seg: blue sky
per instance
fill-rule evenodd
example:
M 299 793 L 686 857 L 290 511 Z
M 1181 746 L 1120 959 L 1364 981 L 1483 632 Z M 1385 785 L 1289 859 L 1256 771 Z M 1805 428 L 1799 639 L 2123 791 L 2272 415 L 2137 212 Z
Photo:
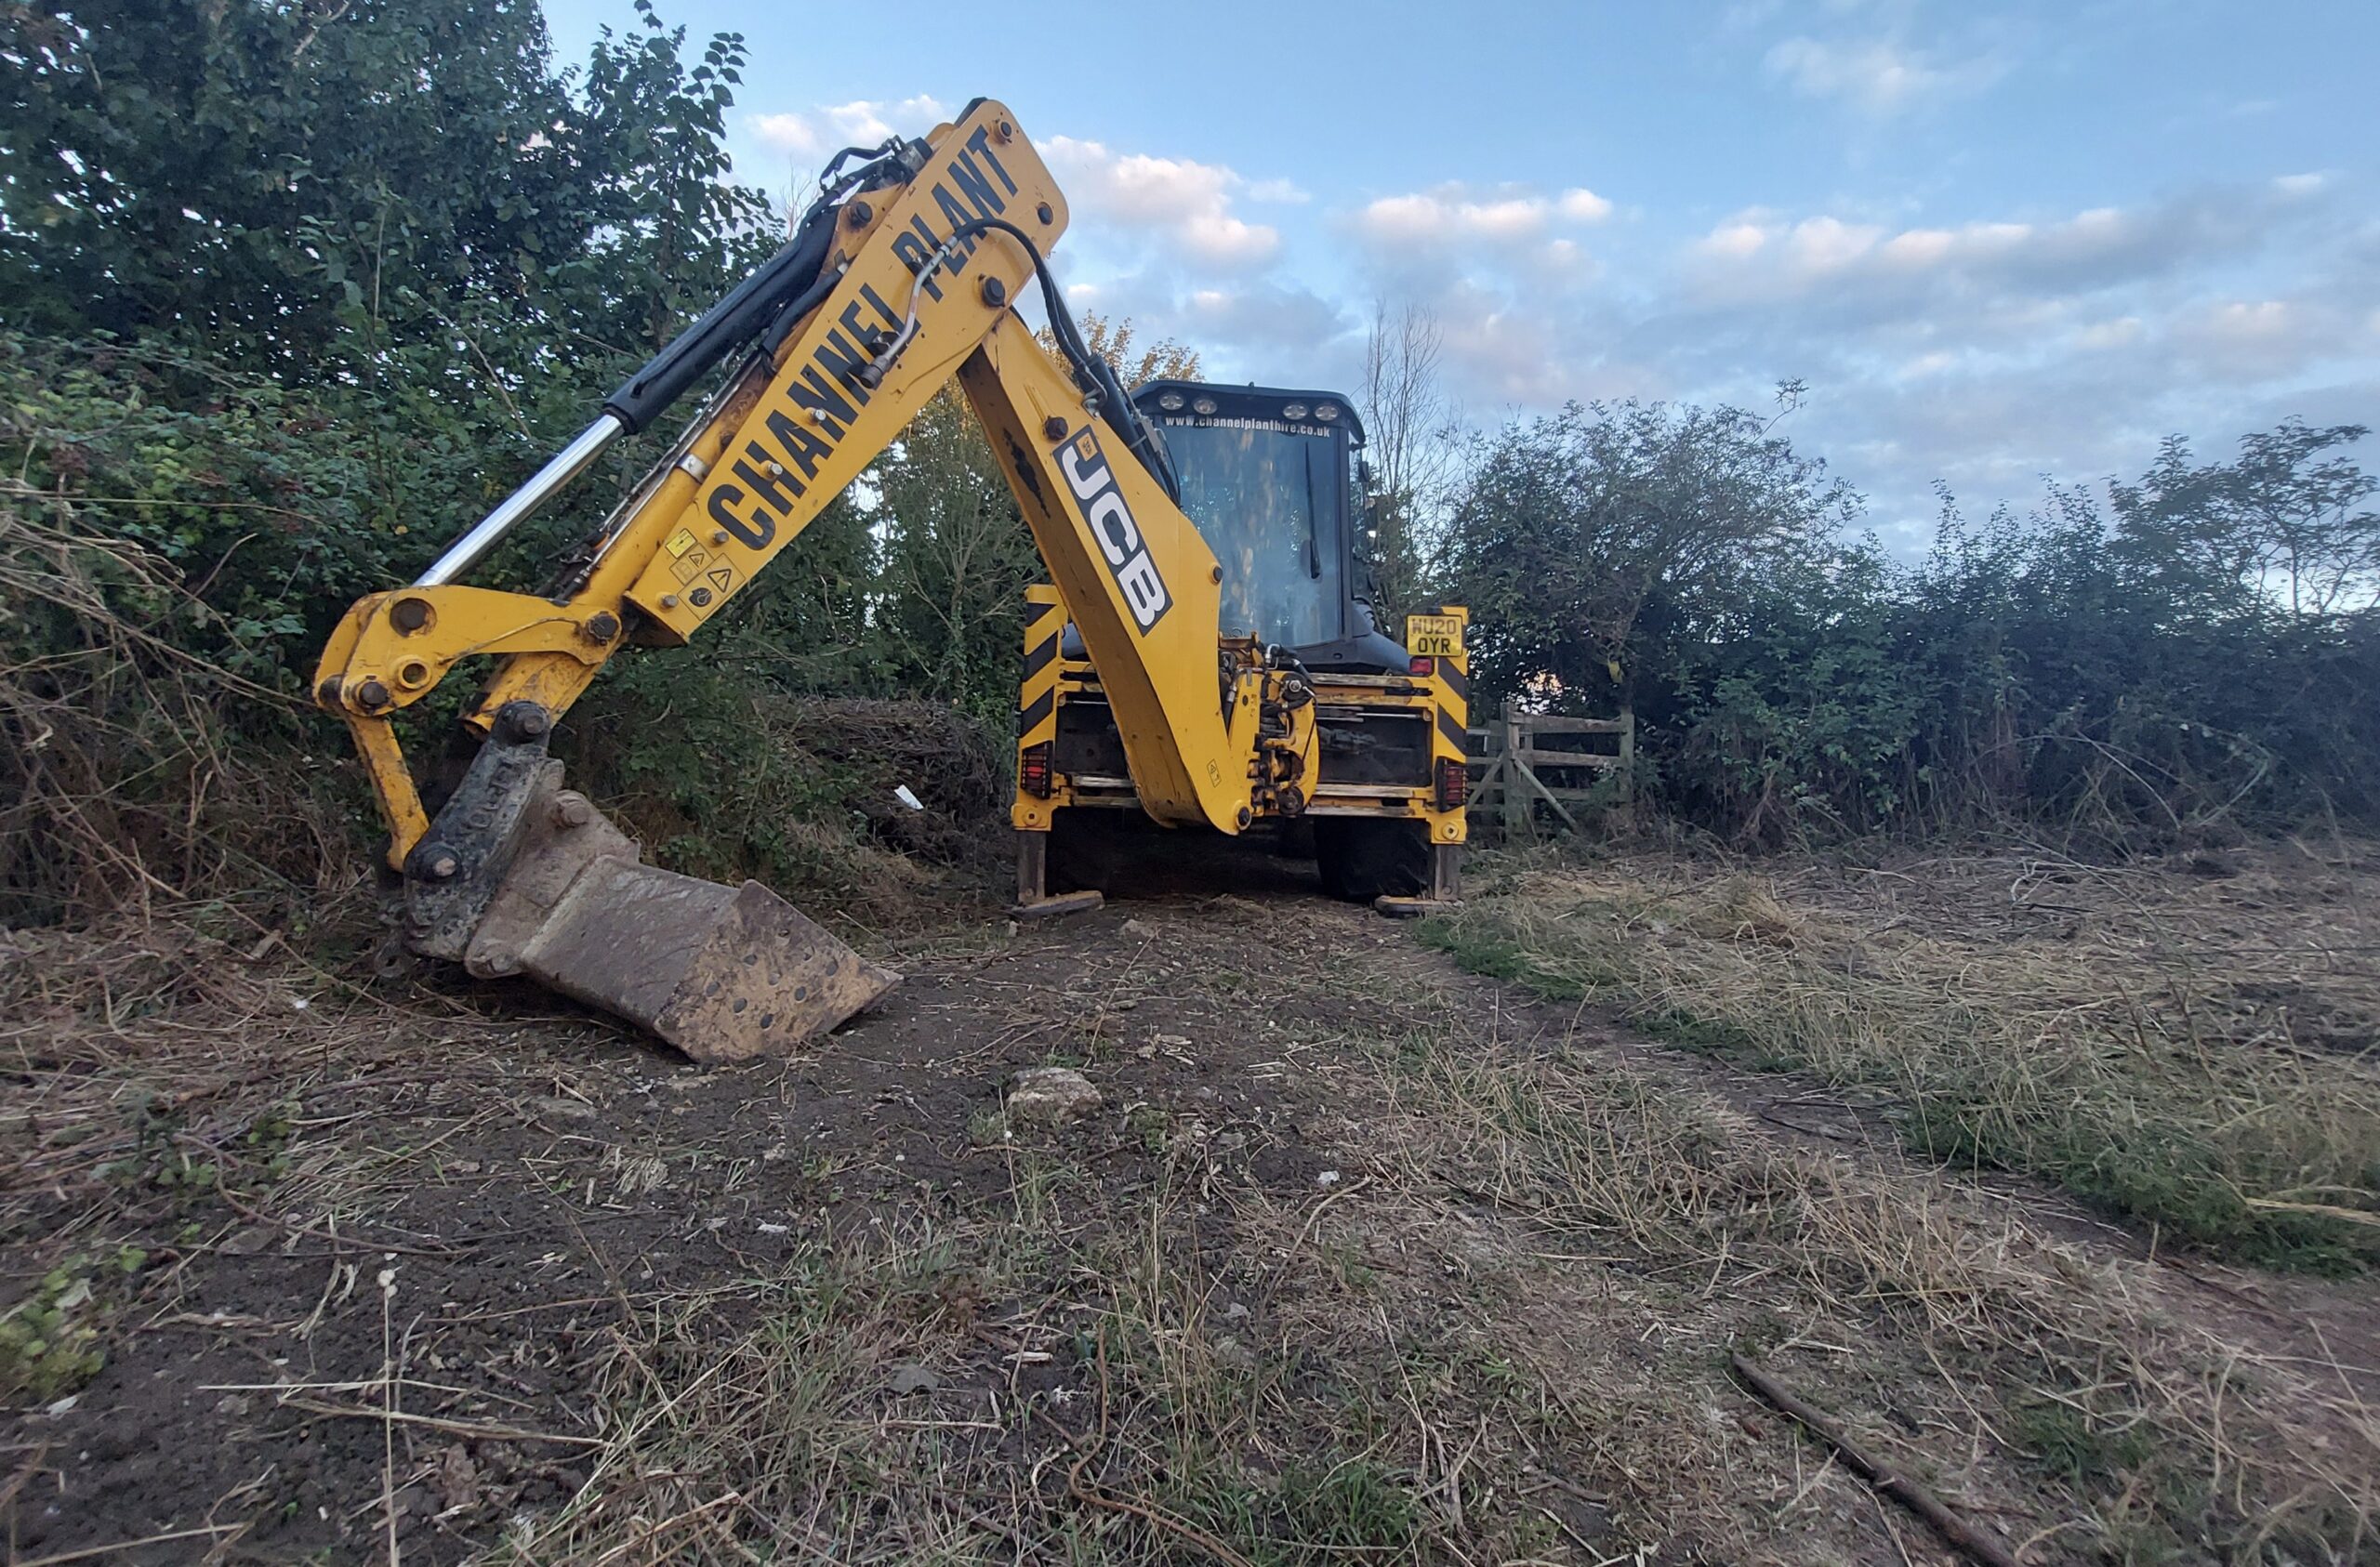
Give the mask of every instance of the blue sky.
M 2037 496 L 2041 481 L 2137 474 L 2164 433 L 2188 434 L 2209 456 L 2284 416 L 2380 424 L 2380 4 L 2371 0 L 2085 0 L 2029 5 L 1873 0 L 1325 7 L 1186 0 L 1169 6 L 736 4 L 661 0 L 692 32 L 742 31 L 751 57 L 732 126 L 738 177 L 785 193 L 844 141 L 922 129 L 977 94 L 1005 100 L 1066 185 L 1076 219 L 1055 259 L 1076 302 L 1198 349 L 1211 377 L 1353 388 L 1374 301 L 1423 304 L 1443 331 L 1446 389 L 1476 427 L 1593 397 L 1669 397 L 1766 407 L 1780 378 L 1809 385 L 1782 428 L 1870 497 L 1866 523 L 1904 552 L 1924 546 L 1940 478 L 1973 513 Z M 630 24 L 629 0 L 547 0 L 559 53 L 578 57 L 600 26 Z

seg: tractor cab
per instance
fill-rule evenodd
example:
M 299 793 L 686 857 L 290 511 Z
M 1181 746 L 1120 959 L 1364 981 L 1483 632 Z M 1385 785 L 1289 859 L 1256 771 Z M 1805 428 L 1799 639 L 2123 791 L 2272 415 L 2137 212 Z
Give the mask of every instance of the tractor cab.
M 1371 612 L 1369 577 L 1358 542 L 1364 520 L 1356 460 L 1365 441 L 1361 424 L 1346 399 L 1332 393 L 1167 379 L 1149 382 L 1132 394 L 1138 412 L 1157 427 L 1181 482 L 1181 504 L 1221 564 L 1223 636 L 1250 635 L 1289 650 L 1309 671 L 1401 674 L 1408 665 L 1403 645 L 1378 630 Z

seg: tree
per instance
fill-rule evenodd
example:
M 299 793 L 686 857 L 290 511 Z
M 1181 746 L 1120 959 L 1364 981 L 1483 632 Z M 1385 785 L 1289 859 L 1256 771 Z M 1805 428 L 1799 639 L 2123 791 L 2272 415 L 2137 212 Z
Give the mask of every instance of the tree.
M 338 304 L 389 303 L 391 288 L 516 292 L 525 284 L 524 258 L 566 253 L 583 234 L 587 214 L 571 198 L 567 149 L 532 133 L 567 119 L 568 99 L 549 70 L 543 18 L 527 0 L 365 0 L 354 5 L 203 4 L 201 0 L 97 0 L 60 12 L 12 5 L 0 128 L 8 174 L 0 183 L 0 282 L 28 323 L 47 331 L 168 332 L 246 365 L 303 374 L 339 333 Z
M 358 593 L 412 573 L 433 541 L 525 477 L 660 335 L 724 293 L 770 243 L 761 199 L 724 184 L 723 117 L 742 52 L 733 34 L 712 38 L 696 61 L 681 62 L 684 35 L 644 9 L 634 39 L 599 39 L 583 75 L 553 69 L 537 9 L 515 0 L 93 0 L 60 14 L 7 5 L 0 57 L 0 279 L 13 326 L 47 329 L 35 342 L 0 346 L 10 363 L 46 365 L 79 396 L 34 416 L 32 464 L 72 473 L 120 460 L 108 431 L 139 432 L 154 481 L 111 482 L 125 507 L 91 522 L 165 551 L 236 622 L 285 627 L 293 664 Z M 565 532 L 606 507 L 605 485 L 591 479 L 566 511 L 523 529 L 492 568 L 534 580 Z M 639 462 L 625 441 L 603 473 L 625 483 Z
M 2170 594 L 2195 601 L 2210 597 L 2228 609 L 2243 593 L 2301 617 L 2380 603 L 2380 513 L 2369 506 L 2380 484 L 2347 456 L 2323 454 L 2369 434 L 2362 426 L 2311 427 L 2293 418 L 2271 430 L 2245 436 L 2235 463 L 2194 467 L 2187 441 L 2174 436 L 2162 444 L 2156 463 L 2137 484 L 2114 484 L 2110 492 L 2127 559 L 2159 577 Z
M 1448 566 L 1450 594 L 1471 607 L 1477 628 L 1474 670 L 1484 697 L 1536 687 L 1575 704 L 1606 694 L 1628 702 L 1648 633 L 1673 639 L 1719 636 L 1766 576 L 1828 554 L 1858 502 L 1845 485 L 1825 479 L 1823 462 L 1799 455 L 1760 418 L 1741 410 L 1631 402 L 1568 405 L 1559 414 L 1513 425 L 1487 441 L 1455 507 Z
M 1039 558 L 988 444 L 962 397 L 947 387 L 926 404 L 892 449 L 871 469 L 879 497 L 876 512 L 884 564 L 878 586 L 879 632 L 885 641 L 892 678 L 905 689 L 948 699 L 985 717 L 1014 705 L 1024 586 L 1040 575 Z
M 1197 352 L 1171 339 L 1160 339 L 1135 351 L 1136 327 L 1129 319 L 1120 321 L 1086 310 L 1077 321 L 1086 346 L 1112 367 L 1128 391 L 1156 378 L 1197 379 L 1201 368 Z M 1058 357 L 1055 336 L 1046 329 L 1037 336 L 1046 350 Z
M 687 321 L 707 309 L 730 285 L 759 266 L 781 241 L 763 193 L 730 183 L 723 124 L 744 60 L 744 39 L 734 33 L 713 35 L 691 72 L 681 62 L 687 30 L 665 26 L 649 0 L 635 0 L 641 33 L 625 39 L 602 29 L 583 82 L 583 107 L 573 126 L 579 163 L 593 183 L 597 204 L 582 269 L 603 277 L 603 292 L 632 313 L 622 344 L 650 351 L 666 344 Z
M 532 0 L 88 0 L 62 12 L 7 5 L 0 102 L 0 284 L 19 325 L 47 333 L 165 334 L 229 365 L 315 384 L 354 379 L 358 362 L 426 344 L 464 375 L 528 378 L 574 362 L 589 344 L 633 353 L 709 302 L 755 259 L 768 208 L 760 194 L 724 182 L 723 116 L 743 56 L 739 37 L 715 36 L 691 72 L 678 59 L 684 31 L 670 31 L 639 0 L 643 36 L 628 43 L 604 33 L 581 82 L 552 69 L 543 17 Z
M 1385 301 L 1377 301 L 1367 346 L 1363 389 L 1366 454 L 1372 475 L 1369 495 L 1370 553 L 1377 595 L 1376 612 L 1384 625 L 1396 614 L 1423 608 L 1443 537 L 1443 514 L 1460 460 L 1455 415 L 1438 378 L 1443 335 L 1434 314 L 1411 302 L 1393 311 Z

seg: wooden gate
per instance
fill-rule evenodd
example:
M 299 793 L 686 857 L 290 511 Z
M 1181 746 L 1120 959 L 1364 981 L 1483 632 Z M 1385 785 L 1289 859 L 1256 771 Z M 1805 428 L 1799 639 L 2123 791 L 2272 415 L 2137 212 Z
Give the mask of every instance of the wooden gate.
M 1624 808 L 1631 803 L 1635 739 L 1633 711 L 1610 719 L 1585 719 L 1524 712 L 1508 697 L 1500 715 L 1484 729 L 1470 730 L 1474 747 L 1470 809 L 1500 821 L 1506 839 L 1535 835 L 1540 805 L 1574 832 L 1581 825 L 1573 810 L 1598 797 Z M 1617 774 L 1617 796 L 1596 789 L 1606 774 Z M 1602 749 L 1606 736 L 1616 744 L 1616 749 Z

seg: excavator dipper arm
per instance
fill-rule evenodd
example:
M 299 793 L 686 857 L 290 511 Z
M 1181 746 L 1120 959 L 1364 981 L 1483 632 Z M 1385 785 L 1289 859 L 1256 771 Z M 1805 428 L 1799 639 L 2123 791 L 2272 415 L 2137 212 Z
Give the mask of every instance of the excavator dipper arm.
M 1218 564 L 1140 448 L 1146 434 L 1104 369 L 1055 362 L 1013 314 L 1019 290 L 1038 280 L 1062 318 L 1042 258 L 1066 226 L 1064 197 L 1005 107 L 982 99 L 922 141 L 885 149 L 852 189 L 831 186 L 790 246 L 613 398 L 600 420 L 414 585 L 360 599 L 329 640 L 315 680 L 317 701 L 351 729 L 390 834 L 389 863 L 403 876 L 409 946 L 487 975 L 522 973 L 645 1025 L 700 1059 L 730 1059 L 784 1046 L 838 1023 L 894 982 L 755 883 L 737 891 L 656 870 L 581 797 L 565 790 L 544 749 L 552 726 L 622 645 L 684 643 L 724 609 L 956 377 L 983 424 L 1110 694 L 1134 778 L 1152 816 L 1236 832 L 1249 821 L 1250 757 L 1264 674 L 1254 649 L 1218 640 Z M 555 598 L 469 586 L 452 580 L 624 429 L 638 428 L 693 379 L 690 366 L 739 362 L 691 427 L 611 520 Z M 462 783 L 432 818 L 406 764 L 392 718 L 433 691 L 460 661 L 494 655 L 494 674 L 466 721 L 486 738 Z

